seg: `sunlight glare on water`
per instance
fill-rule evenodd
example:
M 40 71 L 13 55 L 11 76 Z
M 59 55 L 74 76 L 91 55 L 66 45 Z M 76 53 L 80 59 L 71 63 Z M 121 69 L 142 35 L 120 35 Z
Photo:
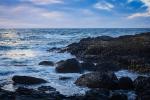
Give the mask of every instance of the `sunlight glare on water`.
M 30 50 L 12 50 L 8 52 L 7 51 L 6 56 L 9 58 L 15 59 L 28 58 L 32 58 L 36 56 L 38 54 L 34 51 Z

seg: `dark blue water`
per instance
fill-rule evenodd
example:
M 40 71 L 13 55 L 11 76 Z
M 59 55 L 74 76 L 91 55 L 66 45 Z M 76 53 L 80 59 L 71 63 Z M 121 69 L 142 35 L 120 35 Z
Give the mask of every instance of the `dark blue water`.
M 110 36 L 115 37 L 123 35 L 136 34 L 144 32 L 150 32 L 150 29 L 0 29 L 0 77 L 1 83 L 5 83 L 4 88 L 6 89 L 13 90 L 14 88 L 11 81 L 11 77 L 14 75 L 27 75 L 39 77 L 46 79 L 49 83 L 43 85 L 50 85 L 54 87 L 59 91 L 64 94 L 68 95 L 77 94 L 81 94 L 85 92 L 86 88 L 83 88 L 75 86 L 74 81 L 82 74 L 61 74 L 55 73 L 55 67 L 53 66 L 48 67 L 40 66 L 39 67 L 38 63 L 45 60 L 49 60 L 55 62 L 66 59 L 74 57 L 68 53 L 58 53 L 55 51 L 50 52 L 46 50 L 48 50 L 51 48 L 56 47 L 61 48 L 59 47 L 64 47 L 74 42 L 77 42 L 83 38 L 90 37 L 95 37 L 103 35 L 107 35 Z M 128 75 L 132 77 L 133 78 L 135 78 L 137 74 L 130 74 L 126 71 L 121 71 L 117 73 L 119 77 L 123 75 Z M 72 77 L 72 79 L 67 81 L 60 81 L 58 78 L 62 76 L 68 76 Z M 33 88 L 37 86 L 32 86 Z

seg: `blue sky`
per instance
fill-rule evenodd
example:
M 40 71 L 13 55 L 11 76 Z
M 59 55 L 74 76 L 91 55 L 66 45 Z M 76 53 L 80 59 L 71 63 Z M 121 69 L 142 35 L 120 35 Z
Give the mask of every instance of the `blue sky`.
M 133 28 L 149 28 L 150 26 L 150 0 L 0 0 L 0 28 L 82 28 Z

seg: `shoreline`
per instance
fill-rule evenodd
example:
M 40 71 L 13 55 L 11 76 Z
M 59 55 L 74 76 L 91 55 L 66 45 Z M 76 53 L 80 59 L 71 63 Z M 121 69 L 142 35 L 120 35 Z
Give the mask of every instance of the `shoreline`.
M 141 98 L 139 99 L 144 100 L 143 97 L 148 98 L 150 98 L 148 93 L 146 94 L 150 88 L 149 89 L 150 84 L 149 81 L 150 77 L 149 76 L 147 77 L 137 78 L 133 81 L 129 79 L 131 78 L 126 78 L 121 80 L 117 78 L 113 81 L 108 82 L 109 87 L 111 82 L 114 82 L 115 85 L 108 88 L 105 85 L 97 86 L 97 84 L 100 84 L 106 80 L 102 78 L 104 74 L 108 79 L 109 80 L 111 76 L 108 75 L 110 72 L 113 73 L 116 71 L 124 69 L 131 70 L 136 72 L 145 73 L 149 73 L 150 71 L 148 67 L 150 67 L 150 57 L 149 49 L 150 43 L 150 33 L 142 33 L 140 34 L 134 35 L 130 35 L 122 36 L 115 38 L 107 36 L 101 36 L 93 38 L 87 38 L 80 40 L 80 42 L 71 44 L 66 48 L 61 50 L 61 52 L 69 52 L 77 57 L 77 58 L 73 59 L 69 59 L 64 61 L 57 62 L 56 65 L 56 72 L 59 73 L 83 73 L 83 75 L 76 80 L 75 84 L 86 87 L 91 88 L 91 89 L 90 93 L 89 91 L 83 96 L 75 96 L 67 97 L 63 95 L 62 95 L 53 88 L 51 87 L 43 87 L 38 90 L 35 90 L 21 87 L 16 90 L 17 91 L 12 92 L 1 89 L 0 90 L 0 94 L 1 92 L 0 98 L 5 99 L 15 100 L 16 98 L 20 98 L 24 99 L 25 98 L 29 98 L 32 100 L 51 99 L 55 99 L 57 98 L 61 100 L 63 99 L 68 100 L 77 100 L 79 99 L 84 100 L 88 98 L 93 98 L 93 100 L 97 100 L 98 98 L 104 100 L 108 100 L 114 98 L 121 98 L 121 100 L 127 100 L 127 96 L 125 93 L 119 94 L 115 92 L 113 92 L 113 94 L 108 93 L 111 91 L 112 93 L 112 88 L 115 88 L 115 90 L 120 90 L 135 91 L 137 96 L 136 98 Z M 140 84 L 141 80 L 144 84 L 142 89 L 138 87 L 141 83 Z M 29 83 L 35 79 L 29 77 L 29 80 L 26 81 L 29 82 Z M 83 72 L 85 71 L 89 71 L 92 73 L 88 74 L 84 74 Z M 115 87 L 119 84 L 123 84 L 123 87 Z M 49 62 L 49 63 L 45 62 L 47 63 L 43 63 L 44 67 L 46 64 L 53 64 Z M 49 90 L 53 93 L 46 93 L 47 90 Z M 22 78 L 23 77 L 19 78 L 19 82 L 23 80 Z M 81 63 L 78 61 L 79 60 L 84 61 Z M 67 67 L 71 65 L 71 68 Z M 68 79 L 66 78 L 61 78 L 64 79 Z M 5 96 L 8 95 L 8 98 Z M 96 75 L 95 77 L 95 73 L 97 73 Z M 119 83 L 121 82 L 123 81 L 123 83 Z M 49 96 L 47 95 L 51 95 L 51 97 Z M 141 93 L 144 92 L 145 94 Z M 96 65 L 93 64 L 96 63 Z M 94 83 L 91 82 L 94 81 Z M 95 96 L 95 98 L 92 97 Z M 90 78 L 93 77 L 92 79 Z M 92 88 L 91 86 L 92 83 Z M 104 96 L 101 95 L 103 94 Z M 41 97 L 40 99 L 38 98 Z

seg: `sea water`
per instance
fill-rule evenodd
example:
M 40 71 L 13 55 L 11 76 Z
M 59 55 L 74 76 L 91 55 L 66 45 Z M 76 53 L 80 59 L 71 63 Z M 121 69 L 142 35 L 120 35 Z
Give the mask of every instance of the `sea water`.
M 11 80 L 12 76 L 17 75 L 24 75 L 42 78 L 48 81 L 48 83 L 46 84 L 41 84 L 44 85 L 49 85 L 55 88 L 61 93 L 65 95 L 83 94 L 89 89 L 87 88 L 79 87 L 74 84 L 75 80 L 83 74 L 73 73 L 64 74 L 56 73 L 55 70 L 55 66 L 41 66 L 37 64 L 42 61 L 50 61 L 57 62 L 61 60 L 70 59 L 68 58 L 72 58 L 76 57 L 66 52 L 64 53 L 59 53 L 56 51 L 49 51 L 49 49 L 54 48 L 62 48 L 74 42 L 79 42 L 82 38 L 91 37 L 95 37 L 105 35 L 116 37 L 123 35 L 131 35 L 150 31 L 150 29 L 118 29 L 104 29 L 106 28 L 101 29 L 97 28 L 95 29 L 89 28 L 90 29 L 86 28 L 87 29 L 0 29 L 0 84 L 3 84 L 3 88 L 8 90 L 13 91 L 16 87 L 12 85 L 12 81 Z M 133 73 L 126 70 L 121 71 L 115 73 L 119 78 L 123 76 L 128 76 L 132 78 L 133 79 L 135 79 L 138 75 L 137 73 Z M 71 79 L 67 80 L 59 80 L 60 77 L 71 77 Z M 34 86 L 36 85 L 32 86 L 28 86 L 26 87 L 35 88 L 39 86 L 40 85 Z

